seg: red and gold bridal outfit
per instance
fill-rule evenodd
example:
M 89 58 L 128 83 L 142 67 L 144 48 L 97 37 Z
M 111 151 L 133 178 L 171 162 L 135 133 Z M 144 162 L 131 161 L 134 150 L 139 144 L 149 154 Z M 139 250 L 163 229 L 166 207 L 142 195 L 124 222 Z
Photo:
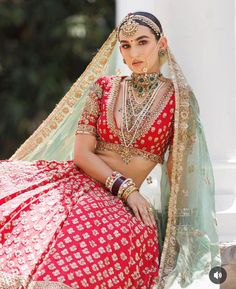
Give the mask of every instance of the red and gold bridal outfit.
M 151 288 L 158 276 L 159 253 L 156 230 L 144 224 L 137 219 L 127 205 L 108 191 L 105 186 L 87 175 L 71 161 L 62 162 L 39 160 L 34 162 L 14 161 L 0 161 L 0 289 L 15 289 L 22 288 L 39 289 L 102 288 Z M 98 141 L 96 150 L 113 150 L 127 157 L 127 153 L 122 146 L 119 136 L 119 130 L 115 121 L 113 112 L 115 100 L 122 77 L 104 77 L 97 80 L 90 93 L 80 119 L 77 132 L 96 134 Z M 158 163 L 163 162 L 163 156 L 173 136 L 174 90 L 170 82 L 168 90 L 160 100 L 158 105 L 146 121 L 129 152 L 128 157 L 138 155 Z

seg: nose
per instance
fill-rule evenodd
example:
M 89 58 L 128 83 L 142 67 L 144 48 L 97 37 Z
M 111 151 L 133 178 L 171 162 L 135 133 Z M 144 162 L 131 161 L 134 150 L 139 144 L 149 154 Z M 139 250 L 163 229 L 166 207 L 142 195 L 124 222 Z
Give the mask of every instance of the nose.
M 138 58 L 139 56 L 139 52 L 138 48 L 134 46 L 135 47 L 131 47 L 130 52 L 130 56 L 133 58 Z

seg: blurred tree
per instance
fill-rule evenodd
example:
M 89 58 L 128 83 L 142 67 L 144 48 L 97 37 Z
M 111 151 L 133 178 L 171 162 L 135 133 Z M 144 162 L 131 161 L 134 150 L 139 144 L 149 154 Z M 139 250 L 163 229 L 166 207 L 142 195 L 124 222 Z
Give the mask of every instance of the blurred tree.
M 0 0 L 0 148 L 0 160 L 10 157 L 19 146 L 38 126 L 59 101 L 62 96 L 66 93 L 72 84 L 84 70 L 89 62 L 112 30 L 115 24 L 115 0 Z

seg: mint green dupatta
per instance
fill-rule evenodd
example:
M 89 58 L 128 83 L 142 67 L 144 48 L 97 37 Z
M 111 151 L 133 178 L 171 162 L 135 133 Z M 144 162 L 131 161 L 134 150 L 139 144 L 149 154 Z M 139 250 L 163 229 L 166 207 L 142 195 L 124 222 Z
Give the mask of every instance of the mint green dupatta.
M 168 62 L 171 75 L 175 87 L 176 97 L 176 104 L 173 147 L 172 150 L 173 162 L 170 186 L 166 170 L 166 162 L 162 168 L 161 192 L 162 194 L 162 208 L 165 208 L 162 213 L 162 226 L 164 229 L 164 244 L 161 258 L 160 271 L 160 282 L 158 288 L 171 288 L 175 289 L 180 288 L 218 288 L 218 285 L 211 283 L 209 277 L 209 273 L 212 267 L 220 266 L 220 257 L 215 210 L 214 191 L 215 193 L 213 172 L 202 126 L 199 117 L 199 108 L 195 97 L 182 72 L 170 50 L 168 48 Z
M 163 239 L 163 249 L 160 242 L 161 256 L 160 261 L 159 280 L 155 287 L 159 289 L 198 288 L 210 288 L 208 275 L 211 268 L 220 264 L 219 249 L 214 202 L 214 181 L 211 164 L 202 127 L 199 118 L 199 111 L 197 102 L 179 67 L 169 49 L 167 56 L 162 62 L 168 61 L 169 73 L 174 83 L 176 99 L 176 105 L 174 129 L 174 138 L 172 150 L 173 159 L 171 185 L 170 187 L 166 172 L 166 161 L 162 167 L 161 191 L 162 213 L 158 217 L 160 241 Z M 114 58 L 117 45 L 116 31 L 114 30 L 87 68 L 48 117 L 32 135 L 16 152 L 10 159 L 32 161 L 39 159 L 65 161 L 73 158 L 74 136 L 78 119 L 89 91 L 89 87 L 102 75 L 108 75 L 115 71 Z M 199 280 L 205 282 L 196 287 L 195 286 Z

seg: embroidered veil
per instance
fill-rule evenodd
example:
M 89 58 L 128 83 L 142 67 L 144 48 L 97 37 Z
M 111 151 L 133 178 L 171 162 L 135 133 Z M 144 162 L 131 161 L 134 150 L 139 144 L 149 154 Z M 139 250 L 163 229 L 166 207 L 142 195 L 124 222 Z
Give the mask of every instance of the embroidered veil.
M 159 278 L 156 288 L 160 289 L 165 288 L 193 288 L 194 281 L 203 279 L 207 289 L 211 284 L 208 275 L 211 268 L 220 264 L 219 250 L 214 201 L 214 181 L 211 164 L 202 126 L 199 117 L 199 109 L 195 97 L 182 72 L 169 48 L 166 58 L 162 59 L 162 65 L 163 74 L 172 78 L 175 89 L 176 104 L 174 130 L 174 138 L 172 148 L 173 155 L 172 176 L 169 183 L 166 171 L 166 160 L 162 166 L 161 197 L 162 210 L 161 214 L 155 213 L 159 225 L 158 229 L 160 242 L 163 241 L 163 248 L 160 243 L 161 252 Z M 73 149 L 76 126 L 90 87 L 100 76 L 114 74 L 116 67 L 115 59 L 118 45 L 115 29 L 98 52 L 82 75 L 77 80 L 48 117 L 10 159 L 15 160 L 25 160 L 30 161 L 41 159 L 62 161 L 73 158 Z

